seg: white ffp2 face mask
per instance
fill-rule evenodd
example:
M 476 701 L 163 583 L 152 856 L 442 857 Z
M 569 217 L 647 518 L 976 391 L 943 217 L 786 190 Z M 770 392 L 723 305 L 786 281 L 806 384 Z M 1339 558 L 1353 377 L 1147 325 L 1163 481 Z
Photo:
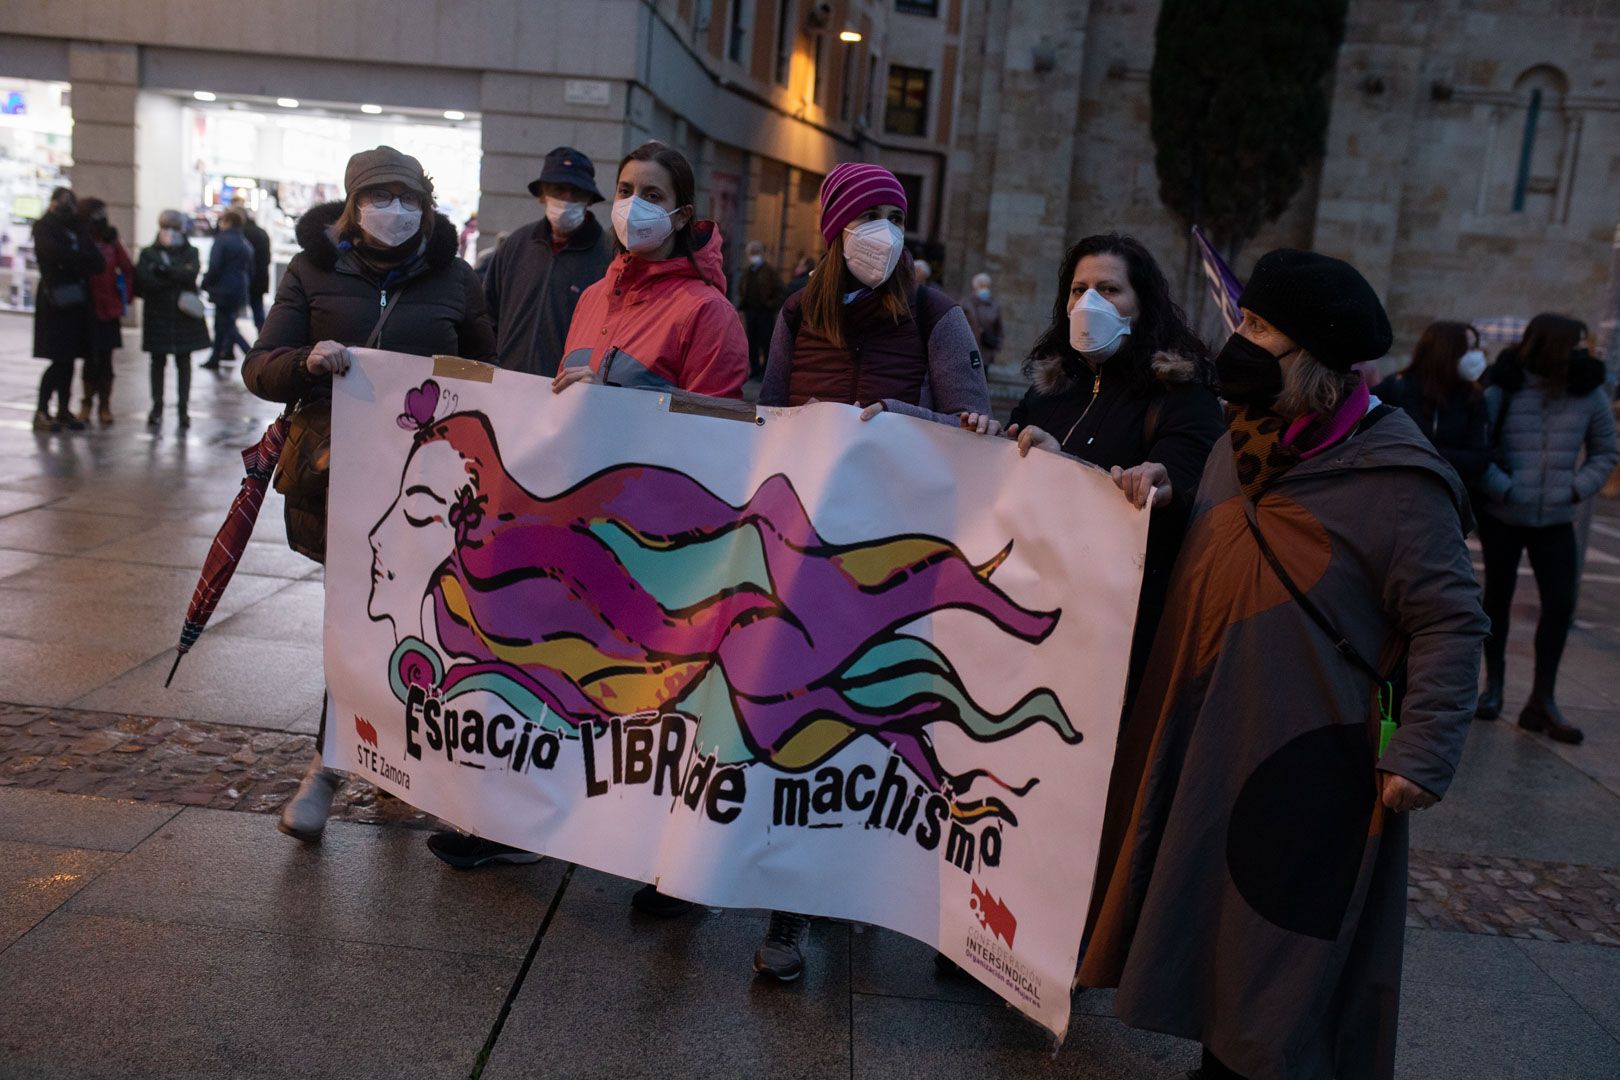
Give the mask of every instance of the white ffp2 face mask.
M 674 230 L 671 218 L 674 211 L 667 212 L 637 196 L 615 200 L 612 212 L 614 228 L 621 245 L 634 254 L 645 254 L 658 249 Z
M 1094 289 L 1088 289 L 1070 311 L 1070 343 L 1080 353 L 1093 360 L 1105 360 L 1117 352 L 1130 332 L 1130 318 L 1120 315 L 1113 304 Z
M 547 195 L 544 200 L 546 216 L 554 233 L 570 236 L 582 224 L 586 211 L 585 204 L 567 199 Z
M 1486 356 L 1482 350 L 1474 349 L 1465 352 L 1458 362 L 1458 374 L 1465 382 L 1475 382 L 1482 376 L 1487 366 Z
M 869 288 L 876 288 L 889 278 L 899 261 L 903 248 L 903 233 L 897 225 L 887 220 L 874 220 L 857 225 L 847 226 L 843 234 L 843 256 L 852 276 Z
M 385 207 L 362 206 L 360 216 L 360 227 L 380 245 L 386 248 L 393 248 L 404 244 L 417 234 L 421 228 L 422 210 L 405 208 L 396 198 Z

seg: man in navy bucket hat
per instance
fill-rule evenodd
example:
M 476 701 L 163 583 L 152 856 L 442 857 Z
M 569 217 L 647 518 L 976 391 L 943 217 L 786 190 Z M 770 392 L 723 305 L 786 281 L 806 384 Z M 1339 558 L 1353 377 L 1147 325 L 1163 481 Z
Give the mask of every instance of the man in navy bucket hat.
M 572 147 L 558 147 L 547 154 L 541 174 L 527 186 L 545 210 L 542 218 L 511 231 L 493 256 L 485 278 L 486 303 L 496 325 L 499 366 L 549 378 L 557 371 L 570 321 L 581 292 L 604 275 L 612 258 L 611 237 L 587 207 L 604 199 L 596 185 L 594 164 L 588 156 Z

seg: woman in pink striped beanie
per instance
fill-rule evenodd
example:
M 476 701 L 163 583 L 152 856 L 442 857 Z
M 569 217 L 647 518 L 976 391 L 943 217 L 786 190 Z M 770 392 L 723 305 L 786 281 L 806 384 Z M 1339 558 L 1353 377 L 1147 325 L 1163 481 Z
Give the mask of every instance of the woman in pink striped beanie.
M 989 396 L 980 352 L 961 306 L 939 289 L 913 285 L 910 256 L 903 248 L 908 200 L 895 174 L 870 163 L 843 163 L 830 170 L 821 188 L 821 233 L 828 246 L 805 288 L 789 297 L 778 317 L 758 403 L 769 406 L 799 406 L 815 401 L 863 407 L 863 421 L 890 412 L 956 426 L 973 413 L 980 432 L 989 430 Z M 765 937 L 753 956 L 756 973 L 783 982 L 799 979 L 804 967 L 802 946 L 810 920 L 806 915 L 773 911 Z M 882 423 L 905 424 L 913 421 L 883 418 Z
M 980 352 L 962 308 L 939 289 L 915 286 L 903 239 L 909 200 L 896 175 L 879 165 L 845 162 L 832 168 L 822 184 L 820 230 L 828 246 L 805 288 L 788 299 L 777 320 L 759 402 L 771 406 L 803 405 L 813 400 L 862 406 L 865 420 L 885 410 L 956 426 L 967 413 L 988 417 L 989 396 Z

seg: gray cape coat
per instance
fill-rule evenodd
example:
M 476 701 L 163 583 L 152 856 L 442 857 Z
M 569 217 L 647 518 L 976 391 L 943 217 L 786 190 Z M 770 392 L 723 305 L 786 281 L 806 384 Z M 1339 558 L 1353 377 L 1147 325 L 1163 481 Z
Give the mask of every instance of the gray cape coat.
M 1288 593 L 1248 532 L 1228 435 L 1215 444 L 1204 473 L 1145 680 L 1116 759 L 1091 920 L 1092 939 L 1077 980 L 1088 986 L 1118 986 L 1116 1013 L 1133 1026 L 1200 1040 L 1227 1066 L 1254 1080 L 1322 1080 L 1392 1076 L 1405 908 L 1407 827 L 1379 805 L 1376 769 L 1401 775 L 1442 796 L 1451 780 L 1474 708 L 1480 647 L 1488 628 L 1464 539 L 1469 514 L 1462 483 L 1404 411 L 1370 416 L 1348 440 L 1286 473 L 1257 504 L 1259 528 L 1296 584 L 1361 654 L 1387 672 L 1405 663 L 1408 680 L 1397 733 L 1375 767 L 1377 708 L 1373 679 L 1348 661 Z

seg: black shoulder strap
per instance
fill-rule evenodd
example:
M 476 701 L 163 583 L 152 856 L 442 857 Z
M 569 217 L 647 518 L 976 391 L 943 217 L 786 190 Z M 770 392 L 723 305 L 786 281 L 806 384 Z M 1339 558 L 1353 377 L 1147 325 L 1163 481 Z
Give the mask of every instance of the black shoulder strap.
M 1376 683 L 1382 685 L 1389 679 L 1362 656 L 1347 639 L 1330 622 L 1317 606 L 1309 600 L 1285 570 L 1257 525 L 1255 504 L 1244 497 L 1242 501 L 1247 525 L 1266 561 L 1292 598 L 1316 625 L 1323 630 L 1334 643 L 1335 649 L 1349 662 L 1372 677 Z
M 391 313 L 399 304 L 405 290 L 405 286 L 401 284 L 395 291 L 392 302 L 383 307 L 377 320 L 365 344 L 365 348 L 376 348 L 379 344 L 382 330 Z

